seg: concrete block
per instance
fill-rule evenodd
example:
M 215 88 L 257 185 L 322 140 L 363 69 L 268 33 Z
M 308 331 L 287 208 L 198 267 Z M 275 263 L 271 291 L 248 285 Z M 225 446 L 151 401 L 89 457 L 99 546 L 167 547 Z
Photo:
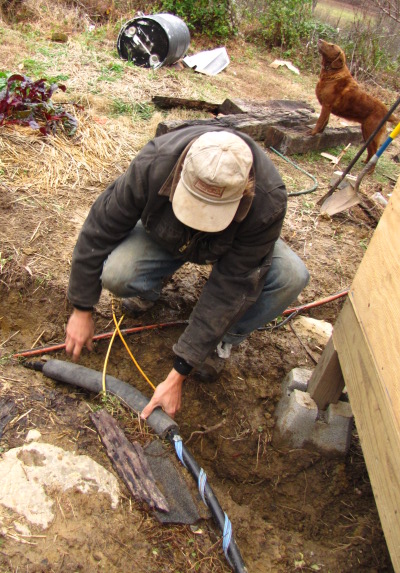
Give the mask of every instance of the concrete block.
M 293 368 L 282 381 L 282 395 L 279 403 L 275 411 L 276 424 L 274 430 L 272 441 L 274 445 L 278 447 L 283 445 L 290 448 L 312 447 L 326 455 L 337 455 L 345 454 L 348 450 L 350 443 L 353 424 L 353 417 L 350 404 L 344 401 L 329 405 L 325 411 L 319 411 L 316 403 L 307 392 L 307 386 L 312 374 L 312 370 L 297 368 Z
M 310 441 L 321 453 L 328 454 L 344 454 L 348 451 L 350 444 L 353 425 L 353 416 L 350 404 L 347 402 L 339 401 L 338 403 L 329 405 L 324 414 L 323 418 L 317 421 L 313 431 L 310 435 Z
M 282 385 L 282 395 L 286 393 L 289 396 L 294 389 L 297 389 L 303 392 L 307 392 L 307 386 L 312 374 L 312 370 L 305 369 L 299 368 L 295 368 L 289 372 L 284 379 Z
M 275 446 L 285 443 L 295 448 L 299 448 L 303 446 L 305 442 L 309 441 L 317 418 L 318 412 L 317 406 L 308 393 L 295 389 L 291 393 L 289 397 L 284 397 L 277 410 L 277 420 L 272 441 Z

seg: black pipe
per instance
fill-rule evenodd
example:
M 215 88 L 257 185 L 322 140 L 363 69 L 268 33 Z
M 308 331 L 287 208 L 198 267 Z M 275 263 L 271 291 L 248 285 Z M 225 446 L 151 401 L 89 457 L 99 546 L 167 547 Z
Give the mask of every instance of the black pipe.
M 57 381 L 81 387 L 98 394 L 103 390 L 102 373 L 76 364 L 54 359 L 46 362 L 24 362 L 24 366 L 41 372 L 48 377 Z M 132 386 L 107 374 L 106 379 L 106 386 L 107 392 L 117 397 L 133 411 L 140 413 L 150 400 Z M 156 408 L 146 421 L 156 434 L 162 437 L 167 437 L 175 446 L 177 438 L 181 441 L 178 426 L 175 421 L 159 408 Z M 203 500 L 209 508 L 216 523 L 223 533 L 228 520 L 219 503 L 212 489 L 206 481 L 204 485 Z M 231 536 L 227 548 L 223 550 L 229 564 L 236 573 L 248 573 L 233 536 Z M 182 444 L 181 458 L 177 453 L 180 460 L 198 482 L 202 470 L 186 447 Z
M 225 513 L 222 509 L 212 489 L 206 480 L 204 485 L 203 500 L 211 512 L 214 520 L 223 533 L 227 522 L 227 517 Z M 248 573 L 237 545 L 232 535 L 230 539 L 229 544 L 225 552 L 225 555 L 229 564 L 236 573 Z M 198 464 L 184 444 L 182 444 L 182 449 L 181 456 L 177 456 L 183 464 L 189 471 L 198 484 L 199 478 L 202 471 Z M 169 432 L 167 437 L 175 447 L 176 440 L 181 440 L 176 427 Z

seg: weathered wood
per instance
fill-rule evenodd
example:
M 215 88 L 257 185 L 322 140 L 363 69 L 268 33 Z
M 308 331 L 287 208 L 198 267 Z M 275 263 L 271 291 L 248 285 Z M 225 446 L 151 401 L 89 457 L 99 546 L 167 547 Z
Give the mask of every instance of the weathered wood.
M 169 109 L 177 107 L 187 109 L 193 109 L 205 111 L 215 114 L 218 114 L 220 109 L 220 105 L 208 102 L 201 100 L 196 100 L 183 98 L 169 97 L 159 96 L 155 96 L 151 99 L 154 105 L 162 109 Z
M 345 385 L 337 353 L 335 349 L 332 336 L 328 342 L 308 383 L 307 390 L 311 397 L 316 403 L 320 411 L 325 409 L 331 403 L 337 403 Z
M 218 125 L 223 127 L 236 129 L 248 134 L 256 140 L 260 141 L 264 141 L 269 129 L 274 126 L 286 127 L 303 125 L 311 121 L 310 116 L 306 116 L 302 113 L 294 111 L 283 110 L 279 111 L 271 109 L 260 116 L 241 113 L 242 114 L 222 115 L 215 118 L 180 121 L 168 121 L 158 124 L 156 132 L 156 136 L 171 132 L 184 127 L 200 125 Z
M 399 382 L 400 362 L 400 261 L 398 253 L 400 230 L 400 183 L 399 179 L 354 279 L 349 295 L 333 331 L 333 339 L 343 373 L 381 521 L 395 571 L 400 573 L 400 386 Z
M 295 112 L 302 115 L 307 119 L 314 114 L 315 110 L 311 105 L 303 101 L 295 100 L 269 100 L 261 101 L 244 100 L 236 98 L 234 99 L 226 99 L 220 106 L 219 112 L 226 115 L 239 114 L 247 114 L 253 116 L 267 116 L 272 112 L 279 113 L 283 111 L 290 112 Z
M 264 109 L 263 113 L 236 113 L 229 115 L 220 115 L 214 118 L 180 121 L 176 120 L 160 122 L 156 130 L 156 136 L 158 136 L 190 126 L 203 125 L 215 125 L 245 133 L 257 141 L 263 142 L 265 146 L 272 147 L 284 155 L 290 155 L 298 153 L 305 153 L 311 151 L 322 151 L 329 148 L 350 143 L 357 144 L 363 141 L 359 127 L 333 128 L 326 128 L 322 134 L 310 135 L 313 116 L 308 110 L 301 109 L 293 110 L 280 107 L 275 108 L 272 106 Z
M 128 488 L 132 496 L 137 500 L 146 502 L 150 508 L 168 512 L 169 508 L 166 499 L 159 490 L 156 484 L 151 470 L 140 445 L 136 443 L 132 443 L 128 440 L 111 415 L 106 410 L 102 410 L 89 415 L 96 428 L 116 471 L 120 476 Z
M 5 428 L 8 423 L 13 417 L 16 412 L 16 407 L 15 402 L 11 399 L 2 399 L 0 402 L 0 439 L 2 435 Z

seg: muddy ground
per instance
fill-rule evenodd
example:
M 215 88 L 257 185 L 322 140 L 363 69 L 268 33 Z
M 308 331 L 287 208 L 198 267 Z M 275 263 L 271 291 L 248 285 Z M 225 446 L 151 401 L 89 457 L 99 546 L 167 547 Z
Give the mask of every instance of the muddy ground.
M 144 445 L 155 437 L 138 423 L 137 416 L 116 401 L 95 396 L 77 388 L 59 384 L 30 369 L 12 355 L 20 350 L 62 342 L 70 308 L 65 295 L 72 249 L 87 209 L 102 189 L 125 169 L 141 145 L 153 136 L 158 121 L 184 116 L 173 110 L 164 116 L 157 112 L 148 119 L 111 114 L 111 105 L 117 96 L 124 101 L 147 103 L 154 94 L 189 97 L 221 103 L 227 96 L 262 101 L 269 99 L 303 99 L 319 110 L 314 91 L 317 76 L 268 67 L 274 57 L 240 41 L 227 46 L 232 61 L 225 71 L 210 79 L 190 71 L 162 68 L 156 72 L 126 67 L 112 84 L 99 76 L 109 64 L 120 65 L 114 49 L 115 28 L 96 29 L 97 37 L 73 27 L 73 15 L 66 11 L 64 19 L 72 24 L 68 43 L 59 47 L 49 42 L 49 17 L 33 19 L 29 29 L 0 22 L 4 54 L 3 69 L 26 70 L 28 59 L 41 58 L 54 72 L 67 74 L 68 100 L 86 100 L 80 130 L 74 141 L 45 142 L 24 128 L 1 128 L 0 236 L 0 399 L 14 401 L 16 409 L 0 440 L 2 453 L 22 445 L 30 428 L 40 430 L 40 440 L 80 454 L 86 454 L 115 473 L 88 415 L 103 406 L 111 412 L 130 439 Z M 271 443 L 282 380 L 295 367 L 313 369 L 323 347 L 298 333 L 294 322 L 273 331 L 254 332 L 232 355 L 219 381 L 206 384 L 191 375 L 185 384 L 182 409 L 176 418 L 182 437 L 203 469 L 232 523 L 235 538 L 250 573 L 305 571 L 344 572 L 388 572 L 393 571 L 355 427 L 348 455 L 329 459 L 315 451 L 273 447 Z M 121 482 L 122 495 L 119 506 L 113 510 L 107 495 L 85 495 L 75 491 L 53 492 L 55 519 L 47 530 L 32 525 L 8 509 L 1 507 L 0 572 L 77 572 L 230 572 L 221 547 L 219 531 L 209 518 L 194 525 L 161 525 L 145 505 L 134 500 Z M 312 278 L 296 304 L 309 303 L 349 287 L 382 212 L 378 204 L 370 214 L 358 206 L 331 219 L 321 217 L 316 201 L 328 190 L 334 166 L 316 154 L 292 159 L 319 180 L 314 193 L 290 198 L 282 237 L 304 259 Z M 166 286 L 155 308 L 138 320 L 124 318 L 123 327 L 186 320 L 210 269 L 187 264 Z M 177 325 L 131 335 L 127 342 L 140 366 L 155 384 L 163 380 L 172 365 L 172 345 L 185 327 Z M 151 390 L 131 361 L 123 345 L 117 339 L 111 350 L 107 372 L 151 396 Z M 310 187 L 310 178 L 266 148 L 282 174 L 290 192 Z M 377 173 L 366 181 L 363 189 L 370 197 L 379 190 L 387 199 L 394 185 L 393 170 L 388 178 L 378 164 Z M 110 297 L 104 292 L 95 314 L 97 333 L 113 329 Z M 102 371 L 109 342 L 102 340 L 82 356 L 81 364 Z M 307 310 L 307 316 L 335 323 L 344 298 Z M 102 152 L 87 152 L 88 138 L 97 138 Z M 389 104 L 394 99 L 388 91 L 372 88 Z M 23 535 L 15 523 L 29 525 L 29 534 Z M 50 353 L 52 358 L 68 360 L 63 351 Z M 30 2 L 32 11 L 46 4 Z M 390 157 L 399 152 L 394 143 Z M 343 125 L 333 117 L 331 125 Z

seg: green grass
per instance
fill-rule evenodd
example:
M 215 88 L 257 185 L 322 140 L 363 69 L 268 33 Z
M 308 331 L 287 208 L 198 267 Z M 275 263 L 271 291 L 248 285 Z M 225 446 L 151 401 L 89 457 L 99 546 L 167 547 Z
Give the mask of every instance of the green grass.
M 98 78 L 98 81 L 115 82 L 119 80 L 123 76 L 124 70 L 124 65 L 117 62 L 112 62 L 107 64 L 101 68 L 101 72 Z
M 350 27 L 354 21 L 355 9 L 349 5 L 337 6 L 329 2 L 325 2 L 320 0 L 315 8 L 314 15 L 316 19 L 322 22 L 327 23 L 335 27 Z
M 143 102 L 128 102 L 118 98 L 112 99 L 111 110 L 111 115 L 115 117 L 123 115 L 131 116 L 133 121 L 138 121 L 140 120 L 145 121 L 150 120 L 154 112 L 154 105 L 149 103 Z

